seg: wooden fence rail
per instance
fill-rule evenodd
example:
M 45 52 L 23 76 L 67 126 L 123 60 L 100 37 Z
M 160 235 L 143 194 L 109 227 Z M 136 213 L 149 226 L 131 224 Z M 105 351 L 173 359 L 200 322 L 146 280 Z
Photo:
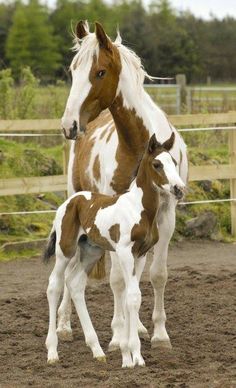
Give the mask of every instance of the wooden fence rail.
M 171 123 L 177 128 L 186 128 L 194 132 L 194 127 L 207 127 L 211 130 L 210 126 L 230 126 L 229 139 L 229 164 L 223 165 L 190 166 L 189 171 L 189 180 L 193 181 L 223 179 L 230 179 L 230 195 L 231 199 L 236 199 L 236 111 L 227 113 L 175 115 L 169 116 Z M 61 191 L 65 191 L 67 183 L 66 168 L 68 157 L 68 148 L 64 142 L 64 158 L 63 156 L 64 166 L 63 170 L 64 175 L 49 176 L 43 177 L 29 177 L 5 179 L 0 179 L 0 195 L 8 195 L 25 194 L 49 192 Z M 2 132 L 7 133 L 33 132 L 44 133 L 47 131 L 60 134 L 60 121 L 55 119 L 53 120 L 4 120 L 0 121 L 0 137 Z M 236 201 L 231 201 L 231 214 L 232 234 L 236 237 Z

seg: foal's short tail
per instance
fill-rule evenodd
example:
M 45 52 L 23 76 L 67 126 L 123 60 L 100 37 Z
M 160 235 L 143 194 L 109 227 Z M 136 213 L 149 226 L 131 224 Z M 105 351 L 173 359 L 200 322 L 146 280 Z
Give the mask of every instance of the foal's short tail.
M 53 229 L 48 239 L 47 244 L 43 253 L 42 259 L 45 264 L 49 262 L 50 258 L 55 254 L 56 236 L 56 231 Z

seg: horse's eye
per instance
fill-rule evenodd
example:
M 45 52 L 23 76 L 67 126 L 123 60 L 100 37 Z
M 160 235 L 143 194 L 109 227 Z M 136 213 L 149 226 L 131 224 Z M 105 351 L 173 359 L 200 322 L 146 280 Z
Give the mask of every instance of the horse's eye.
M 160 162 L 162 161 L 156 160 L 153 162 L 153 168 L 154 166 L 155 170 L 159 171 L 162 170 L 163 166 L 164 165 Z
M 98 77 L 96 78 L 101 78 L 105 75 L 106 71 L 107 70 L 101 70 L 99 71 L 98 71 L 96 75 Z

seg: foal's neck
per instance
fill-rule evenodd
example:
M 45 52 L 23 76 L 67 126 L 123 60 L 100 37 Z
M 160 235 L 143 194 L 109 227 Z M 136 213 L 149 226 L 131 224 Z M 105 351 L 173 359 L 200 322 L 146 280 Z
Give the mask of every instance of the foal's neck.
M 149 175 L 148 176 L 147 167 L 145 161 L 145 159 L 143 159 L 140 164 L 140 165 L 137 176 L 135 180 L 134 189 L 134 191 L 136 187 L 141 189 L 143 192 L 142 202 L 144 209 L 147 214 L 150 224 L 152 224 L 158 210 L 159 204 L 159 192 L 157 188 L 153 183 Z M 131 189 L 132 191 L 132 186 Z

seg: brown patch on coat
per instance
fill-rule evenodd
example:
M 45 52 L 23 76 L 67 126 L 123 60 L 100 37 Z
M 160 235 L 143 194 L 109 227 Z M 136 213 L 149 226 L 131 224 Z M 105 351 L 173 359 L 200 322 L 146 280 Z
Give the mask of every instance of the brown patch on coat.
M 90 71 L 89 76 L 89 80 L 92 85 L 88 95 L 82 105 L 80 111 L 80 127 L 86 127 L 87 123 L 93 121 L 103 110 L 107 108 L 111 105 L 115 98 L 119 80 L 119 76 L 121 71 L 121 61 L 119 52 L 116 46 L 111 44 L 110 50 L 100 46 L 98 58 L 94 53 L 93 62 Z M 98 75 L 101 70 L 105 72 L 103 77 L 99 77 Z
M 123 106 L 123 97 L 119 94 L 110 108 L 117 130 L 119 142 L 116 153 L 117 167 L 113 176 L 111 186 L 116 193 L 121 193 L 129 187 L 134 171 L 141 155 L 143 154 L 149 139 L 149 133 L 141 118 L 136 115 L 136 111 L 128 109 Z
M 101 179 L 100 167 L 100 163 L 99 156 L 98 154 L 95 158 L 93 168 L 93 175 L 97 182 L 98 181 Z
M 59 244 L 61 249 L 66 258 L 71 258 L 75 255 L 77 248 L 77 238 L 79 230 L 80 224 L 77 209 L 77 202 L 73 200 L 72 200 L 68 203 L 61 225 L 61 238 Z
M 109 230 L 109 233 L 112 240 L 117 243 L 119 241 L 120 237 L 120 225 L 118 224 L 114 224 L 116 225 L 112 225 Z

